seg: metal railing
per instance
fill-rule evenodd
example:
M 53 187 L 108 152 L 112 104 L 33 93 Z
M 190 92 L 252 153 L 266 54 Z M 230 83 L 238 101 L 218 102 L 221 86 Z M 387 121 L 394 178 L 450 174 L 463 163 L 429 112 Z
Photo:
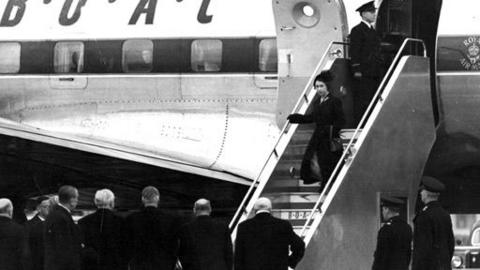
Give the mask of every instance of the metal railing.
M 316 203 L 309 214 L 307 219 L 300 232 L 300 236 L 305 238 L 304 239 L 307 245 L 310 238 L 305 233 L 307 228 L 312 220 L 316 210 L 318 209 L 321 215 L 322 212 L 323 200 L 327 198 L 329 192 L 332 188 L 334 183 L 342 168 L 348 159 L 352 158 L 355 153 L 353 148 L 354 142 L 363 126 L 379 100 L 381 100 L 380 96 L 385 88 L 386 84 L 389 80 L 398 64 L 398 63 L 407 44 L 410 43 L 417 42 L 421 44 L 423 48 L 423 57 L 427 57 L 426 48 L 424 41 L 420 39 L 406 38 L 403 42 L 391 64 L 386 74 L 383 78 L 373 98 L 361 119 L 354 133 L 335 168 L 328 180 Z
M 280 136 L 274 146 L 273 149 L 264 165 L 263 165 L 258 177 L 253 181 L 248 190 L 234 216 L 231 221 L 229 225 L 230 230 L 232 231 L 240 220 L 242 213 L 246 212 L 246 205 L 248 201 L 252 198 L 255 187 L 260 185 L 262 180 L 263 172 L 266 170 L 267 166 L 274 156 L 277 160 L 280 156 L 279 152 L 277 148 L 280 144 L 284 138 L 284 134 L 289 133 L 290 128 L 291 124 L 288 120 L 284 125 L 281 131 Z M 312 83 L 316 76 L 323 67 L 322 63 L 324 63 L 328 56 L 334 56 L 335 58 L 339 58 L 338 55 L 340 55 L 339 51 L 331 52 L 331 48 L 335 45 L 342 45 L 345 47 L 350 45 L 345 42 L 340 42 L 332 41 L 329 45 L 320 59 L 314 71 L 305 86 L 303 91 L 294 108 L 292 113 L 297 113 L 304 105 L 309 104 L 313 99 L 309 99 L 309 95 L 312 90 Z M 347 54 L 347 50 L 344 47 L 343 54 L 343 58 Z M 264 179 L 265 183 L 269 180 L 270 176 L 268 178 Z M 292 134 L 294 132 L 290 132 L 291 136 Z

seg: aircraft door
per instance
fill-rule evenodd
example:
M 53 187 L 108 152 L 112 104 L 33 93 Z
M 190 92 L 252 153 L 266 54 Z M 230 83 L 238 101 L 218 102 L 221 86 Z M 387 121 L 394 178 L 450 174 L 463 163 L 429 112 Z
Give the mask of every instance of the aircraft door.
M 54 73 L 50 77 L 50 86 L 54 89 L 84 89 L 87 85 L 87 77 L 79 74 L 83 73 L 84 63 L 84 44 L 81 42 L 57 42 L 54 48 Z
M 292 111 L 299 97 L 325 51 L 332 41 L 338 41 L 342 42 L 346 40 L 348 33 L 348 25 L 344 6 L 341 0 L 334 1 L 316 0 L 272 0 L 277 38 L 279 88 L 277 108 L 277 125 L 282 126 L 286 120 L 286 116 Z

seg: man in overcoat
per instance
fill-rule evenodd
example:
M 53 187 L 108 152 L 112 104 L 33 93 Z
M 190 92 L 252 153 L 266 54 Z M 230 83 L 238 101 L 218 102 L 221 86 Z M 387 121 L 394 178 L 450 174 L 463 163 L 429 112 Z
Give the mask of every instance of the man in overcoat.
M 377 246 L 374 255 L 374 262 L 371 270 L 408 270 L 410 262 L 411 256 L 412 228 L 400 217 L 400 211 L 403 201 L 394 197 L 384 197 L 381 201 L 381 206 L 382 216 L 385 222 L 378 233 L 377 242 Z
M 445 185 L 435 178 L 425 176 L 422 181 L 420 195 L 424 206 L 414 219 L 414 240 L 412 264 L 412 270 L 451 270 L 451 260 L 454 250 L 454 238 L 451 219 L 449 213 L 443 209 L 438 200 L 441 192 L 445 189 Z
M 372 25 L 375 21 L 376 17 L 376 10 L 373 0 L 359 7 L 356 11 L 360 13 L 362 20 L 359 24 L 352 28 L 350 35 L 350 46 L 351 68 L 354 78 L 354 111 L 356 122 L 359 122 L 372 99 L 376 91 L 384 71 L 384 62 L 380 46 L 381 42 L 380 37 Z
M 232 241 L 230 235 L 229 229 L 227 225 L 216 221 L 210 216 L 212 210 L 210 202 L 206 199 L 198 199 L 194 205 L 194 213 L 196 217 L 193 221 L 182 226 L 179 233 L 179 243 L 180 243 L 178 255 L 183 268 L 183 270 L 231 270 L 233 266 L 233 258 Z
M 38 204 L 36 208 L 37 214 L 31 219 L 26 223 L 26 228 L 31 260 L 31 264 L 32 270 L 44 270 L 44 255 L 45 251 L 44 246 L 44 241 L 45 221 L 47 217 L 49 212 L 50 204 L 49 197 L 42 196 L 36 200 Z
M 111 190 L 107 189 L 102 189 L 95 192 L 94 202 L 98 210 L 94 213 L 87 216 L 79 220 L 78 224 L 82 233 L 84 245 L 84 249 L 82 261 L 82 268 L 88 270 L 127 270 L 127 265 L 125 245 L 125 231 L 124 220 L 113 212 L 115 196 Z
M 13 204 L 9 199 L 1 198 L 0 201 L 0 269 L 5 270 L 23 270 L 26 266 L 26 240 L 23 227 L 12 220 L 13 212 Z
M 154 270 L 158 269 L 173 270 L 176 263 L 177 239 L 177 234 L 179 226 L 178 218 L 172 215 L 167 214 L 159 210 L 158 206 L 160 199 L 159 190 L 152 186 L 148 186 L 143 189 L 142 194 L 142 200 L 144 207 L 141 211 L 130 215 L 127 219 L 127 223 L 128 249 L 131 254 L 130 270 Z
M 81 238 L 79 230 L 73 220 L 71 212 L 76 208 L 78 201 L 78 190 L 72 186 L 67 185 L 60 187 L 58 194 L 59 203 L 53 207 L 45 222 L 45 269 L 52 270 L 80 270 L 81 264 L 80 255 L 81 257 Z
M 259 198 L 254 205 L 255 217 L 239 224 L 235 244 L 235 270 L 287 270 L 289 266 L 294 269 L 304 255 L 305 245 L 301 238 L 293 231 L 291 224 L 287 221 L 276 218 L 271 215 L 271 201 L 267 198 Z

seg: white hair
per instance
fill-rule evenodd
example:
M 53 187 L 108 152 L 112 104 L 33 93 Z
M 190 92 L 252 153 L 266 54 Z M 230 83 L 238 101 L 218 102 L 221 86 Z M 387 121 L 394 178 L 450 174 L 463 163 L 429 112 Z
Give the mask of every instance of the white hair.
M 8 216 L 11 217 L 13 212 L 13 205 L 10 199 L 6 198 L 0 198 L 0 215 L 4 216 Z
M 269 199 L 265 197 L 261 197 L 255 202 L 254 207 L 255 212 L 257 212 L 261 210 L 266 210 L 270 212 L 272 208 L 272 204 L 270 200 L 271 199 Z
M 94 200 L 95 204 L 98 208 L 102 208 L 110 206 L 113 207 L 114 200 L 115 198 L 114 194 L 111 190 L 107 189 L 101 189 L 103 190 L 99 190 L 95 193 L 95 197 Z

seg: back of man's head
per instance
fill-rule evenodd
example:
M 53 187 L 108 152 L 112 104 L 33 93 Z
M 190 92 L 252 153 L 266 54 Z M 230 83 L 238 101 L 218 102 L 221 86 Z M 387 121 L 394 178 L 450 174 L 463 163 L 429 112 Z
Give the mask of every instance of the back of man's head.
M 156 188 L 152 186 L 146 186 L 142 191 L 142 201 L 145 207 L 146 206 L 158 206 L 158 205 L 160 198 L 160 194 L 157 188 Z
M 206 215 L 210 215 L 210 214 L 212 210 L 211 205 L 209 200 L 202 198 L 198 200 L 197 200 L 194 205 L 194 214 L 197 216 Z
M 10 218 L 12 218 L 13 212 L 13 205 L 11 201 L 9 199 L 5 198 L 0 198 L 0 216 L 4 216 Z
M 261 197 L 255 202 L 254 207 L 254 209 L 255 213 L 256 213 L 260 211 L 265 212 L 270 212 L 272 208 L 272 206 L 271 202 L 268 198 L 262 197 Z
M 114 202 L 115 198 L 114 194 L 111 190 L 107 189 L 103 189 L 99 190 L 95 193 L 94 202 L 98 209 L 99 208 L 107 208 L 111 209 L 114 208 Z
M 78 190 L 74 187 L 69 185 L 65 185 L 59 188 L 58 195 L 59 203 L 63 204 L 64 205 L 69 204 L 71 201 L 71 199 L 79 197 L 78 196 Z

